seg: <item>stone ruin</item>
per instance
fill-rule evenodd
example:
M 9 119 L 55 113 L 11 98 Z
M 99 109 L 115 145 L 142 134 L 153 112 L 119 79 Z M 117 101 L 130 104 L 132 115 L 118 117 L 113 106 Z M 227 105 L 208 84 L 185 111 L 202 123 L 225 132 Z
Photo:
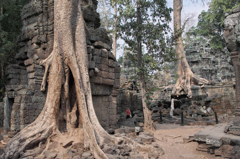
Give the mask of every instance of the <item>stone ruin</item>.
M 174 100 L 174 104 L 175 108 L 172 114 L 178 119 L 170 117 L 170 111 L 172 99 L 171 93 L 172 89 L 170 88 L 163 90 L 156 91 L 152 97 L 153 98 L 151 106 L 152 112 L 152 119 L 155 123 L 160 121 L 160 110 L 162 113 L 165 123 L 180 123 L 180 119 L 181 112 L 186 117 L 185 124 L 193 124 L 212 125 L 216 123 L 214 113 L 216 112 L 220 121 L 227 121 L 234 112 L 236 103 L 235 98 L 235 77 L 233 71 L 234 71 L 229 54 L 226 53 L 219 50 L 213 50 L 208 43 L 198 42 L 200 41 L 194 41 L 189 47 L 185 49 L 186 53 L 186 57 L 193 72 L 200 77 L 206 78 L 207 80 L 211 81 L 212 85 L 198 86 L 192 86 L 192 100 L 184 96 Z M 118 100 L 118 114 L 120 121 L 124 121 L 123 117 L 127 107 L 136 107 L 142 114 L 142 109 L 135 106 L 135 103 L 141 103 L 141 94 L 132 89 L 135 82 L 132 78 L 136 72 L 136 68 L 127 55 L 129 53 L 125 53 L 122 65 L 121 78 L 121 86 L 119 91 Z
M 48 57 L 53 48 L 54 26 L 54 0 L 32 0 L 24 6 L 21 12 L 21 17 L 23 25 L 21 35 L 19 36 L 18 43 L 19 51 L 16 55 L 17 64 L 8 65 L 6 73 L 8 80 L 4 100 L 0 105 L 0 127 L 4 126 L 5 131 L 10 131 L 15 132 L 19 131 L 35 120 L 40 113 L 45 103 L 47 91 L 41 93 L 40 88 L 44 72 L 44 68 L 38 64 L 40 61 Z M 120 66 L 118 65 L 114 56 L 111 52 L 111 41 L 108 36 L 106 30 L 100 27 L 100 20 L 99 15 L 96 11 L 98 1 L 92 0 L 93 4 L 89 5 L 87 0 L 83 0 L 82 9 L 84 18 L 88 29 L 87 36 L 87 48 L 89 63 L 89 70 L 94 107 L 97 116 L 101 124 L 105 129 L 116 128 L 117 118 L 117 96 L 120 83 Z
M 213 126 L 203 130 L 195 134 L 192 138 L 198 142 L 198 146 L 197 150 L 202 151 L 208 152 L 216 156 L 220 156 L 222 158 L 240 158 L 240 130 L 240 88 L 240 76 L 239 69 L 240 63 L 239 59 L 240 43 L 239 39 L 240 31 L 240 6 L 225 14 L 224 30 L 224 34 L 227 47 L 230 53 L 232 62 L 234 67 L 236 80 L 235 89 L 235 95 L 234 114 L 234 118 L 228 123 L 224 123 Z
M 213 82 L 218 82 L 235 81 L 235 77 L 233 65 L 231 64 L 231 60 L 229 55 L 226 50 L 224 51 L 219 50 L 215 50 L 211 48 L 209 43 L 201 41 L 193 41 L 189 47 L 185 48 L 187 60 L 192 71 L 198 76 L 206 79 Z
M 136 55 L 128 51 L 127 51 L 123 53 L 123 57 L 124 57 L 121 65 L 120 86 L 120 87 L 117 98 L 117 109 L 118 125 L 122 127 L 133 127 L 141 125 L 141 127 L 143 126 L 144 118 L 143 114 L 142 101 L 140 89 L 138 85 L 137 80 L 135 79 L 137 67 L 134 64 L 129 58 L 130 56 L 134 56 Z M 131 110 L 133 114 L 133 118 L 126 119 L 126 111 L 128 107 Z
M 137 67 L 134 64 L 129 58 L 130 56 L 134 56 L 134 54 L 130 52 L 127 51 L 123 53 L 123 59 L 122 63 L 121 72 L 120 78 L 121 80 L 121 84 L 125 84 L 124 83 L 129 81 L 133 81 L 134 76 L 136 76 L 136 71 Z
M 235 91 L 233 85 L 235 84 L 232 82 L 223 82 L 221 83 L 217 83 L 213 85 L 206 85 L 203 87 L 194 85 L 191 87 L 192 93 L 192 98 L 190 99 L 185 96 L 181 96 L 172 100 L 172 89 L 170 88 L 163 90 L 156 91 L 153 96 L 153 99 L 151 105 L 153 113 L 152 116 L 152 120 L 158 122 L 160 121 L 160 110 L 162 113 L 164 123 L 173 123 L 180 124 L 180 118 L 182 111 L 184 116 L 184 125 L 212 125 L 216 124 L 214 111 L 218 116 L 218 120 L 221 122 L 229 121 L 229 118 L 234 114 L 235 108 Z M 170 113 L 172 101 L 174 104 L 174 108 L 173 112 L 174 118 L 170 117 Z
M 216 112 L 222 122 L 228 120 L 228 118 L 234 114 L 236 101 L 235 100 L 235 78 L 234 69 L 232 65 L 231 59 L 227 51 L 215 50 L 211 48 L 209 43 L 201 41 L 193 41 L 189 46 L 185 48 L 186 57 L 190 67 L 194 74 L 202 78 L 208 79 L 211 83 L 210 85 L 198 86 L 194 85 L 191 87 L 192 93 L 192 97 L 193 98 L 189 99 L 185 96 L 178 97 L 174 101 L 174 108 L 173 115 L 180 117 L 181 113 L 187 118 L 184 124 L 215 124 L 214 112 Z M 160 121 L 160 111 L 162 111 L 164 117 L 169 118 L 165 122 L 175 123 L 179 123 L 181 121 L 179 119 L 177 120 L 170 117 L 170 113 L 171 105 L 173 97 L 171 96 L 172 88 L 169 88 L 155 92 L 153 96 L 153 100 L 151 105 L 153 108 L 152 120 L 156 121 Z

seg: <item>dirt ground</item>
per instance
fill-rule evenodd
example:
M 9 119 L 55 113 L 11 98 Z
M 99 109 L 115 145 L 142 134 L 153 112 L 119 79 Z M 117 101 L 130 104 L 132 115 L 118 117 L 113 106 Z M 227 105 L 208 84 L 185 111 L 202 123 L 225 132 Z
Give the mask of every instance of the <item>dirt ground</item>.
M 185 136 L 189 136 L 194 134 L 203 129 L 207 127 L 205 126 L 183 126 L 171 124 L 159 124 L 158 126 L 157 124 L 157 129 L 154 134 L 155 138 L 157 138 L 156 142 L 160 145 L 160 147 L 164 149 L 165 153 L 165 155 L 161 156 L 160 159 L 212 159 L 214 158 L 219 159 L 222 157 L 215 157 L 215 155 L 211 155 L 206 152 L 197 151 L 196 149 L 199 143 L 195 142 L 183 143 L 183 139 Z
M 197 142 L 193 142 L 185 143 L 183 141 L 183 137 L 192 135 L 205 128 L 207 127 L 205 126 L 183 126 L 171 124 L 158 124 L 157 127 L 158 130 L 155 131 L 154 134 L 156 141 L 164 151 L 165 155 L 158 157 L 161 159 L 216 159 L 214 158 L 219 159 L 222 157 L 216 157 L 213 155 L 209 154 L 206 152 L 197 151 L 196 149 L 198 145 Z M 3 149 L 4 145 L 1 144 L 1 141 L 0 143 L 0 149 Z M 143 155 L 147 157 L 147 154 Z M 1 129 L 0 132 L 1 134 Z

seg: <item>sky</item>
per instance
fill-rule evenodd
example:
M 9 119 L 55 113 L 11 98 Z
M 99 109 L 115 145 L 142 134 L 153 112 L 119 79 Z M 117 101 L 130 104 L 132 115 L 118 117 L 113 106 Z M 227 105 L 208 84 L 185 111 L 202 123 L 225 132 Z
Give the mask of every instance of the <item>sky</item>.
M 195 26 L 197 25 L 197 20 L 198 16 L 203 10 L 207 11 L 208 7 L 208 5 L 207 4 L 203 5 L 203 3 L 199 0 L 201 2 L 195 3 L 194 3 L 190 0 L 183 0 L 182 16 L 182 20 L 183 22 L 185 18 L 186 19 L 191 15 L 195 15 L 193 19 L 190 23 Z M 117 50 L 117 60 L 121 55 L 122 57 L 123 52 L 123 51 L 124 50 L 121 49 Z M 173 8 L 173 0 L 167 0 L 167 6 Z M 124 43 L 123 42 L 122 40 L 118 40 L 118 42 L 120 45 Z M 170 24 L 173 30 L 173 20 Z M 205 0 L 205 2 L 207 1 L 209 0 Z M 172 15 L 173 17 L 173 12 Z M 187 29 L 187 26 L 186 27 Z

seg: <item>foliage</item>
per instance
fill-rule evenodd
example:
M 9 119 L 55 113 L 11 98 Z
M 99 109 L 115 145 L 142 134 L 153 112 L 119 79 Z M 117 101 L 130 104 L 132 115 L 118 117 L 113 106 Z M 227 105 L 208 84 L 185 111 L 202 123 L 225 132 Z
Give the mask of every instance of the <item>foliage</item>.
M 240 5 L 239 4 L 240 0 L 227 0 L 229 1 L 223 0 L 212 0 L 209 5 L 209 7 L 208 11 L 202 11 L 200 15 L 198 17 L 198 23 L 197 27 L 192 27 L 187 33 L 189 37 L 188 38 L 191 36 L 197 39 L 199 38 L 202 39 L 209 40 L 210 44 L 211 47 L 215 49 L 219 49 L 223 50 L 225 46 L 225 42 L 223 34 L 224 30 L 223 25 L 224 23 L 225 13 Z
M 0 88 L 0 101 L 4 95 L 4 86 L 6 82 L 6 78 L 7 77 L 3 76 L 6 65 L 15 62 L 15 61 L 14 57 L 17 52 L 17 37 L 21 32 L 21 28 L 22 24 L 20 16 L 20 12 L 24 4 L 25 4 L 29 1 L 27 0 L 4 0 L 0 2 L 0 11 L 1 9 L 0 18 L 0 64 L 1 68 L 0 73 L 1 71 Z
M 123 56 L 120 56 L 117 61 L 119 65 L 122 65 L 123 61 Z
M 111 3 L 111 1 L 109 0 L 99 0 L 98 7 L 98 11 L 100 15 L 101 23 L 101 27 L 106 28 L 106 30 L 110 33 L 114 32 L 113 31 L 114 19 L 113 9 Z
M 142 50 L 143 54 L 142 59 L 142 67 L 137 69 L 138 75 L 141 71 L 144 75 L 144 79 L 146 83 L 151 83 L 152 78 L 151 78 L 156 70 L 161 70 L 162 63 L 175 59 L 175 55 L 172 46 L 169 42 L 172 42 L 171 38 L 167 38 L 170 31 L 169 24 L 171 18 L 170 14 L 173 9 L 166 7 L 166 0 L 140 0 L 140 5 L 141 23 L 137 19 L 137 1 L 125 0 L 114 0 L 118 3 L 119 21 L 118 29 L 119 27 L 118 36 L 124 40 L 127 45 L 127 50 L 133 53 L 131 59 L 137 66 L 137 57 L 136 53 L 138 53 L 138 38 L 141 37 Z M 151 88 L 148 84 L 146 90 L 148 95 L 147 99 L 151 94 Z

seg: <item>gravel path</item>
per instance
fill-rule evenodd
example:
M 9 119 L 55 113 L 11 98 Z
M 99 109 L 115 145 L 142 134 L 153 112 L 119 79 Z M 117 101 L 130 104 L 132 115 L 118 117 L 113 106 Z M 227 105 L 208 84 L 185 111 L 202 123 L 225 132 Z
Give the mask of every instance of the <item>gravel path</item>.
M 219 159 L 222 157 L 215 157 L 215 155 L 208 154 L 207 152 L 201 152 L 196 150 L 198 143 L 196 142 L 183 143 L 183 139 L 184 137 L 192 135 L 205 128 L 207 127 L 205 126 L 183 126 L 172 124 L 157 124 L 157 129 L 154 134 L 155 138 L 157 138 L 156 142 L 160 145 L 160 147 L 164 149 L 165 153 L 165 155 L 161 156 L 160 159 L 212 159 L 214 158 Z

